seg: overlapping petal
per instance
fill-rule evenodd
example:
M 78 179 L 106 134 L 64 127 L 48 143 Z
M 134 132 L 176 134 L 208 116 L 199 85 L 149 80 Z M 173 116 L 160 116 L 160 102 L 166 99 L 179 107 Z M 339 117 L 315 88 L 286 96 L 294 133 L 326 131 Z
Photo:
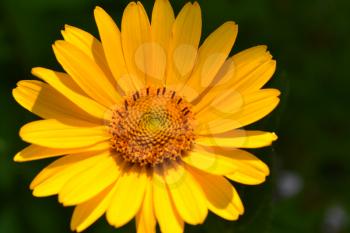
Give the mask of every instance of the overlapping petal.
M 115 79 L 114 79 L 107 62 L 105 56 L 103 48 L 101 42 L 99 41 L 93 36 L 89 33 L 83 30 L 69 25 L 65 25 L 65 29 L 61 31 L 63 36 L 64 40 L 70 43 L 75 46 L 83 52 L 99 66 L 105 75 L 114 87 L 116 87 L 117 83 Z
M 126 66 L 131 76 L 138 77 L 142 82 L 135 84 L 138 91 L 145 85 L 147 77 L 151 74 L 151 61 L 152 63 L 151 54 L 152 50 L 150 49 L 151 37 L 151 28 L 149 20 L 144 8 L 140 2 L 130 2 L 124 11 L 122 19 L 121 33 L 121 37 L 122 45 Z
M 216 175 L 225 175 L 229 178 L 235 181 L 246 184 L 255 184 L 262 183 L 269 174 L 269 169 L 267 165 L 262 161 L 258 158 L 246 151 L 234 148 L 212 147 L 203 147 L 197 145 L 191 153 L 187 156 L 182 159 L 188 164 L 200 170 Z
M 213 81 L 216 75 L 224 63 L 230 52 L 232 48 L 236 38 L 238 29 L 237 25 L 233 22 L 227 22 L 221 26 L 208 36 L 201 46 L 198 53 L 198 57 L 193 71 L 189 79 L 185 81 L 182 91 L 187 100 L 191 102 L 193 100 L 207 88 Z
M 200 5 L 196 2 L 192 4 L 188 2 L 182 9 L 178 15 L 173 25 L 172 33 L 173 33 L 172 37 L 170 41 L 168 57 L 167 68 L 166 85 L 170 87 L 175 90 L 177 90 L 182 87 L 184 82 L 186 82 L 192 71 L 196 61 L 201 34 L 202 25 L 201 12 Z
M 178 164 L 174 162 L 164 168 L 164 178 L 170 193 L 175 206 L 179 215 L 183 218 L 185 222 L 195 225 L 203 223 L 207 215 L 207 211 L 206 202 L 204 194 L 199 185 L 190 172 L 188 172 L 182 164 Z
M 155 233 L 156 231 L 156 220 L 153 202 L 153 184 L 151 180 L 147 183 L 147 185 L 144 197 L 141 208 L 136 216 L 136 224 L 137 232 L 140 233 Z
M 74 80 L 85 92 L 89 96 L 101 104 L 107 107 L 111 107 L 118 103 L 121 99 L 120 95 L 113 86 L 99 66 L 89 57 L 83 52 L 75 46 L 68 42 L 64 41 L 56 41 L 53 47 L 56 57 L 58 61 L 62 66 L 65 70 Z
M 223 218 L 229 220 L 234 220 L 238 219 L 239 215 L 243 213 L 243 206 L 239 197 L 235 189 L 226 179 L 221 176 L 217 176 L 206 173 L 194 168 L 188 167 L 187 169 L 193 174 L 196 179 L 200 184 L 206 196 L 208 208 L 214 213 Z
M 111 153 L 109 157 L 104 158 L 89 169 L 82 172 L 76 175 L 66 183 L 62 188 L 59 193 L 59 201 L 67 206 L 80 204 L 92 198 L 98 194 L 117 180 L 119 176 L 123 166 L 123 162 L 116 156 L 112 156 Z M 109 153 L 109 151 L 106 152 Z
M 58 92 L 49 85 L 40 81 L 32 80 L 25 80 L 17 83 L 17 87 L 13 91 L 13 95 L 15 99 L 19 104 L 28 110 L 45 119 L 56 119 L 60 121 L 63 121 L 67 119 L 76 119 L 85 120 L 94 123 L 99 123 L 100 120 L 90 115 L 85 112 L 75 104 L 69 100 L 64 96 Z
M 279 98 L 280 92 L 275 89 L 264 89 L 243 95 L 238 94 L 226 95 L 222 98 L 218 98 L 214 103 L 198 111 L 196 115 L 196 132 L 200 135 L 210 135 L 223 133 L 232 130 L 240 128 L 255 122 L 266 116 L 268 114 L 275 109 L 279 102 Z
M 95 20 L 97 25 L 102 43 L 103 48 L 108 64 L 113 75 L 117 83 L 125 93 L 137 91 L 136 87 L 139 87 L 141 82 L 139 77 L 130 75 L 127 69 L 125 62 L 121 38 L 121 34 L 119 29 L 112 18 L 100 7 L 96 7 L 94 11 Z
M 75 207 L 71 221 L 71 230 L 81 232 L 87 228 L 92 224 L 105 213 L 107 209 L 110 204 L 111 198 L 115 191 L 115 184 L 112 184 L 93 198 L 83 203 L 78 205 Z
M 184 230 L 184 223 L 183 219 L 179 215 L 176 209 L 165 180 L 163 174 L 163 170 L 161 169 L 159 170 L 155 170 L 153 174 L 153 203 L 155 211 L 156 218 L 159 224 L 160 228 L 162 232 L 167 232 L 182 233 Z
M 32 69 L 32 74 L 43 80 L 49 84 L 53 88 L 59 92 L 88 114 L 98 119 L 102 122 L 104 121 L 106 116 L 108 113 L 108 108 L 107 108 L 86 96 L 86 94 L 77 85 L 71 78 L 71 77 L 64 73 L 57 72 L 44 68 L 38 67 Z
M 31 183 L 30 187 L 33 191 L 33 195 L 41 197 L 44 196 L 48 196 L 57 194 L 62 188 L 66 182 L 76 175 L 83 171 L 88 169 L 93 166 L 102 159 L 108 156 L 108 153 L 104 152 L 97 153 L 95 152 L 85 152 L 87 153 L 82 153 L 70 155 L 65 156 L 55 161 L 41 171 L 35 178 Z
M 197 111 L 206 107 L 214 105 L 216 99 L 221 97 L 222 98 L 229 96 L 243 96 L 250 92 L 258 91 L 272 76 L 274 72 L 276 64 L 271 55 L 267 50 L 266 52 L 267 46 L 256 46 L 251 48 L 244 50 L 228 59 L 226 61 L 217 74 L 210 86 L 211 88 L 195 105 L 193 110 Z M 251 88 L 245 88 L 247 84 L 252 84 Z
M 111 204 L 108 208 L 107 213 L 107 219 L 110 224 L 116 227 L 123 226 L 133 218 L 134 218 L 141 207 L 144 197 L 147 185 L 150 181 L 145 169 L 135 165 L 131 167 L 125 166 L 116 184 L 116 190 L 112 198 Z
M 148 77 L 147 82 L 148 85 L 154 85 L 165 86 L 165 78 L 167 63 L 172 61 L 168 57 L 168 49 L 172 35 L 173 24 L 175 20 L 174 12 L 170 3 L 169 0 L 156 0 L 153 9 L 152 13 L 151 28 L 151 32 L 152 44 L 148 46 L 151 51 L 152 59 L 151 69 L 151 73 L 153 77 Z

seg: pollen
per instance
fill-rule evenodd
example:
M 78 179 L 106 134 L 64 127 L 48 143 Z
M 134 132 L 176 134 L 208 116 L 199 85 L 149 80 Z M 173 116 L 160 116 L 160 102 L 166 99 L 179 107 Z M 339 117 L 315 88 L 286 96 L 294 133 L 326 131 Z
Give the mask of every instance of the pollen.
M 191 109 L 191 104 L 186 101 L 183 97 L 177 95 L 175 91 L 168 90 L 164 87 L 160 88 L 154 88 L 148 87 L 124 98 L 122 106 L 114 110 L 109 126 L 112 135 L 111 144 L 112 149 L 120 154 L 125 161 L 138 164 L 142 166 L 154 166 L 162 163 L 167 160 L 177 160 L 191 149 L 193 143 L 195 138 L 193 129 L 194 115 Z

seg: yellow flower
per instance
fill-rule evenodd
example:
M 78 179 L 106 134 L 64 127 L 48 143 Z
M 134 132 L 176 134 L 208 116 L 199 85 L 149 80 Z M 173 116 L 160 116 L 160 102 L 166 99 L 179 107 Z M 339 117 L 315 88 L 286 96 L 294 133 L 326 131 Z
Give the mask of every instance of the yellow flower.
M 198 3 L 187 3 L 176 17 L 168 0 L 155 0 L 151 23 L 141 3 L 132 2 L 125 8 L 120 29 L 103 9 L 97 7 L 94 12 L 101 42 L 81 29 L 66 25 L 62 32 L 64 40 L 56 41 L 52 49 L 66 73 L 58 72 L 43 68 L 33 68 L 32 73 L 42 81 L 30 80 L 20 81 L 12 93 L 18 103 L 43 119 L 24 125 L 20 131 L 21 138 L 31 144 L 15 156 L 14 160 L 20 162 L 62 156 L 40 172 L 32 182 L 30 187 L 36 197 L 56 195 L 64 206 L 75 206 L 70 229 L 81 232 L 105 214 L 110 225 L 121 227 L 136 217 L 137 233 L 154 233 L 157 222 L 162 232 L 169 233 L 184 232 L 184 222 L 194 225 L 203 223 L 209 210 L 226 220 L 235 220 L 245 211 L 239 196 L 229 180 L 250 185 L 261 184 L 269 173 L 269 167 L 253 155 L 239 148 L 257 148 L 270 145 L 277 138 L 274 133 L 259 131 L 245 131 L 243 127 L 257 121 L 268 114 L 278 105 L 280 92 L 275 89 L 261 89 L 274 73 L 276 64 L 265 46 L 252 47 L 229 58 L 229 54 L 237 35 L 237 25 L 233 22 L 227 22 L 210 34 L 200 47 L 201 29 L 201 11 Z

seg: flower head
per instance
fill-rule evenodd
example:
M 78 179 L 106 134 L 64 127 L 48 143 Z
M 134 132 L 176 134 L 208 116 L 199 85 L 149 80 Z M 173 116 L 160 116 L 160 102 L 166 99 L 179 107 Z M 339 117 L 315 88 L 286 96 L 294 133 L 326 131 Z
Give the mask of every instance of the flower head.
M 239 195 L 229 180 L 250 185 L 263 183 L 270 169 L 259 159 L 241 148 L 256 148 L 270 145 L 277 138 L 275 133 L 243 130 L 244 127 L 268 115 L 279 103 L 279 90 L 262 88 L 275 72 L 275 62 L 265 46 L 252 47 L 229 58 L 229 54 L 237 36 L 237 25 L 233 22 L 228 22 L 219 27 L 199 46 L 201 34 L 201 11 L 198 3 L 187 3 L 176 17 L 168 0 L 156 0 L 150 21 L 141 3 L 132 2 L 125 8 L 120 29 L 103 9 L 97 7 L 94 12 L 100 40 L 80 29 L 67 25 L 62 32 L 64 38 L 53 45 L 55 55 L 65 72 L 60 72 L 38 67 L 31 72 L 42 81 L 30 80 L 20 81 L 12 93 L 18 103 L 43 119 L 24 125 L 20 131 L 21 138 L 31 144 L 16 155 L 14 159 L 20 162 L 62 156 L 38 173 L 30 187 L 37 197 L 56 195 L 65 206 L 75 206 L 71 224 L 72 230 L 81 232 L 105 214 L 110 225 L 120 227 L 136 217 L 137 232 L 154 233 L 157 222 L 162 232 L 184 232 L 184 222 L 195 225 L 203 223 L 209 210 L 226 220 L 235 220 L 245 212 Z

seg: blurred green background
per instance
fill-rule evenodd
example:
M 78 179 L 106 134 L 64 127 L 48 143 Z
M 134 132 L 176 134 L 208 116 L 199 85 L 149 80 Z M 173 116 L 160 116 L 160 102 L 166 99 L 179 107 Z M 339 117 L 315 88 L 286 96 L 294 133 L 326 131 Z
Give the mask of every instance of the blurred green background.
M 279 141 L 269 148 L 253 151 L 271 166 L 272 173 L 267 182 L 259 186 L 246 187 L 236 184 L 246 207 L 246 213 L 238 222 L 232 223 L 211 215 L 203 226 L 194 227 L 186 226 L 186 232 L 224 232 L 247 233 L 263 232 L 282 233 L 343 233 L 350 232 L 349 222 L 350 204 L 350 156 L 348 151 L 350 144 L 349 101 L 350 21 L 350 1 L 342 0 L 266 0 L 201 0 L 200 2 L 204 18 L 204 36 L 227 20 L 235 20 L 239 25 L 239 34 L 233 53 L 258 44 L 266 44 L 277 61 L 277 71 L 269 86 L 276 87 L 282 91 L 282 102 L 276 111 L 271 115 L 252 127 L 266 130 L 275 130 L 279 136 Z M 30 75 L 30 67 L 41 66 L 60 69 L 51 50 L 51 44 L 57 39 L 61 38 L 60 31 L 65 23 L 80 27 L 97 35 L 92 13 L 95 5 L 103 6 L 119 23 L 124 8 L 129 0 L 84 0 L 0 0 L 0 68 L 1 74 L 0 97 L 0 188 L 1 195 L 0 210 L 0 233 L 34 232 L 39 233 L 56 233 L 69 232 L 69 224 L 72 208 L 62 208 L 55 197 L 45 198 L 33 198 L 28 187 L 31 180 L 40 169 L 51 161 L 32 162 L 19 164 L 12 161 L 13 155 L 26 145 L 18 138 L 18 130 L 22 124 L 37 118 L 16 104 L 11 95 L 11 90 L 18 80 L 34 78 Z M 133 222 L 121 229 L 111 228 L 103 218 L 85 232 L 135 232 Z M 171 0 L 177 13 L 185 1 Z M 149 13 L 154 1 L 144 0 Z

